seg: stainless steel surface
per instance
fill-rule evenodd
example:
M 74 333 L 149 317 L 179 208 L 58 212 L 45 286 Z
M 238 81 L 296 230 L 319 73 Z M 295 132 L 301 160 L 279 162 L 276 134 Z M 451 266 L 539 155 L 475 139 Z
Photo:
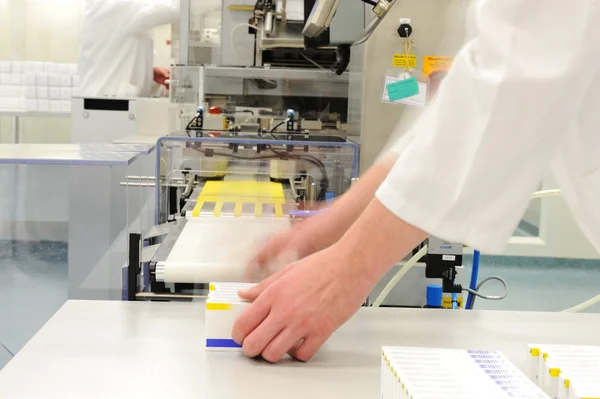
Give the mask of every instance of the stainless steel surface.
M 255 79 L 292 80 L 315 81 L 321 82 L 324 81 L 349 82 L 349 74 L 343 74 L 339 76 L 332 72 L 328 71 L 306 69 L 270 68 L 254 68 L 232 67 L 211 67 L 209 66 L 205 68 L 205 77 L 233 78 Z
M 204 302 L 182 303 L 80 301 L 69 301 L 62 308 L 0 373 L 0 398 L 112 398 L 242 398 L 251 399 L 287 398 L 378 398 L 380 382 L 380 353 L 382 345 L 393 345 L 500 350 L 523 371 L 526 367 L 527 343 L 574 344 L 599 345 L 600 315 L 515 312 L 362 309 L 332 337 L 312 361 L 301 363 L 287 359 L 276 365 L 244 358 L 241 354 L 230 352 L 206 352 L 203 347 L 204 327 Z

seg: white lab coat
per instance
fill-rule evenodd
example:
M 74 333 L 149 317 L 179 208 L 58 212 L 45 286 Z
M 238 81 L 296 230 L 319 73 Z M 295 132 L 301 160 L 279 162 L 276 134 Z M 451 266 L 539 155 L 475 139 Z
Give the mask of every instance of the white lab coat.
M 178 21 L 180 9 L 179 0 L 85 0 L 82 27 L 82 41 L 79 60 L 80 90 L 82 96 L 114 96 L 124 98 L 147 96 L 151 94 L 153 83 L 153 41 L 150 29 Z
M 591 243 L 600 251 L 600 67 L 600 2 L 592 0 L 565 2 L 561 0 L 481 0 L 473 6 L 474 36 L 460 51 L 437 96 L 411 128 L 407 137 L 392 149 L 399 154 L 397 162 L 377 193 L 377 197 L 390 211 L 407 222 L 429 233 L 452 241 L 464 243 L 486 252 L 497 253 L 503 250 L 524 212 L 545 171 L 551 166 L 574 216 Z

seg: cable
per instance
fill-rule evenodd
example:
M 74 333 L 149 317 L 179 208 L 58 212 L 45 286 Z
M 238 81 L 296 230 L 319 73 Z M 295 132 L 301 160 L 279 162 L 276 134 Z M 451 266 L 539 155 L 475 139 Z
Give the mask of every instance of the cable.
M 234 38 L 235 38 L 235 34 L 240 27 L 248 27 L 254 29 L 258 31 L 259 30 L 258 26 L 252 25 L 248 23 L 241 23 L 236 25 L 231 29 L 230 34 L 230 45 L 236 57 L 239 62 L 243 61 L 239 53 L 236 48 Z
M 299 196 L 297 192 L 295 187 L 295 183 L 293 179 L 291 177 L 289 180 L 290 188 L 292 195 L 294 198 L 294 200 L 298 200 L 299 198 Z
M 600 295 L 597 296 L 586 301 L 580 304 L 570 308 L 564 310 L 561 312 L 576 313 L 582 311 L 598 303 L 600 303 Z
M 472 295 L 473 299 L 472 302 L 472 306 L 474 306 L 475 300 L 477 296 L 483 299 L 490 300 L 500 300 L 505 298 L 508 294 L 508 289 L 506 281 L 500 277 L 492 276 L 485 279 L 478 284 L 475 290 L 468 288 L 463 288 L 463 291 L 465 291 Z M 497 296 L 484 295 L 478 292 L 484 284 L 489 281 L 499 281 L 504 287 L 504 294 Z
M 309 154 L 303 155 L 293 155 L 299 159 L 304 159 L 310 162 L 319 167 L 322 177 L 320 190 L 316 198 L 317 201 L 325 201 L 329 184 L 328 176 L 326 168 L 324 164 L 321 160 L 314 156 Z M 275 150 L 271 145 L 267 145 L 267 148 L 271 151 L 283 158 L 286 157 L 290 157 L 291 154 L 285 153 L 280 152 Z M 274 140 L 278 140 L 273 133 L 273 130 L 280 126 L 288 121 L 284 121 L 275 127 L 269 133 Z
M 273 135 L 273 134 L 277 129 L 289 121 L 287 120 L 284 121 L 278 124 L 274 127 L 272 128 L 270 132 L 269 132 L 274 139 L 276 139 Z
M 300 155 L 284 153 L 277 152 L 271 149 L 276 155 L 269 155 L 248 157 L 239 155 L 224 153 L 212 152 L 209 156 L 219 156 L 226 157 L 234 159 L 247 160 L 267 160 L 278 159 L 284 156 L 294 159 L 299 159 L 307 161 L 318 167 L 323 175 L 322 177 L 325 179 L 327 178 L 326 170 L 320 168 L 324 168 L 324 164 L 317 158 L 311 155 Z M 193 149 L 205 155 L 207 151 L 193 147 L 190 147 Z
M 396 285 L 421 258 L 426 255 L 428 246 L 424 245 L 414 256 L 407 261 L 404 265 L 388 283 L 373 303 L 372 307 L 378 307 L 382 304 L 385 299 Z
M 320 69 L 325 70 L 325 68 L 307 56 L 303 51 L 299 51 L 299 53 L 302 57 L 315 66 Z
M 475 250 L 473 254 L 473 261 L 471 279 L 469 288 L 475 291 L 478 278 L 478 274 L 480 261 L 480 251 Z M 531 198 L 536 199 L 554 196 L 559 196 L 562 194 L 562 190 L 558 189 L 550 189 L 546 190 L 540 190 L 533 193 Z M 466 309 L 473 309 L 474 302 L 475 296 L 469 292 L 466 304 Z M 598 296 L 596 300 L 600 301 L 600 296 Z M 570 310 L 568 308 L 565 312 Z M 574 307 L 573 309 L 578 307 Z
M 377 6 L 377 2 L 370 0 L 362 0 L 362 2 L 372 6 L 374 7 Z
M 480 260 L 480 251 L 475 250 L 473 254 L 473 258 L 471 278 L 469 288 L 472 290 L 477 290 L 477 285 L 479 268 Z M 472 309 L 474 302 L 474 296 L 469 292 L 466 304 L 466 309 Z

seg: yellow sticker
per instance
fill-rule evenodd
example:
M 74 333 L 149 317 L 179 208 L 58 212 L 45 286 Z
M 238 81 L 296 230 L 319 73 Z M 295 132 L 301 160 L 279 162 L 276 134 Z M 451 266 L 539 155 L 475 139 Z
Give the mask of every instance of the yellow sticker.
M 430 77 L 432 73 L 439 71 L 443 71 L 447 72 L 450 68 L 453 61 L 453 57 L 443 56 L 424 56 L 423 73 Z
M 407 66 L 407 57 L 408 59 L 408 67 L 410 68 L 414 68 L 416 67 L 417 59 L 416 55 L 412 54 L 408 54 L 408 56 L 405 54 L 394 54 L 393 59 L 393 67 L 398 68 L 406 68 Z

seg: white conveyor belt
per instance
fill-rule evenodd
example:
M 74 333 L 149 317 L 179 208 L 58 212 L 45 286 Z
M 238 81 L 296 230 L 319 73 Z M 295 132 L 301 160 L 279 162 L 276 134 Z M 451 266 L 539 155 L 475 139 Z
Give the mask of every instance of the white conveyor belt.
M 157 280 L 168 283 L 208 283 L 212 281 L 243 281 L 245 267 L 260 246 L 270 237 L 290 226 L 289 218 L 224 218 L 200 217 L 188 220 L 168 257 L 165 262 L 157 262 L 156 275 Z

